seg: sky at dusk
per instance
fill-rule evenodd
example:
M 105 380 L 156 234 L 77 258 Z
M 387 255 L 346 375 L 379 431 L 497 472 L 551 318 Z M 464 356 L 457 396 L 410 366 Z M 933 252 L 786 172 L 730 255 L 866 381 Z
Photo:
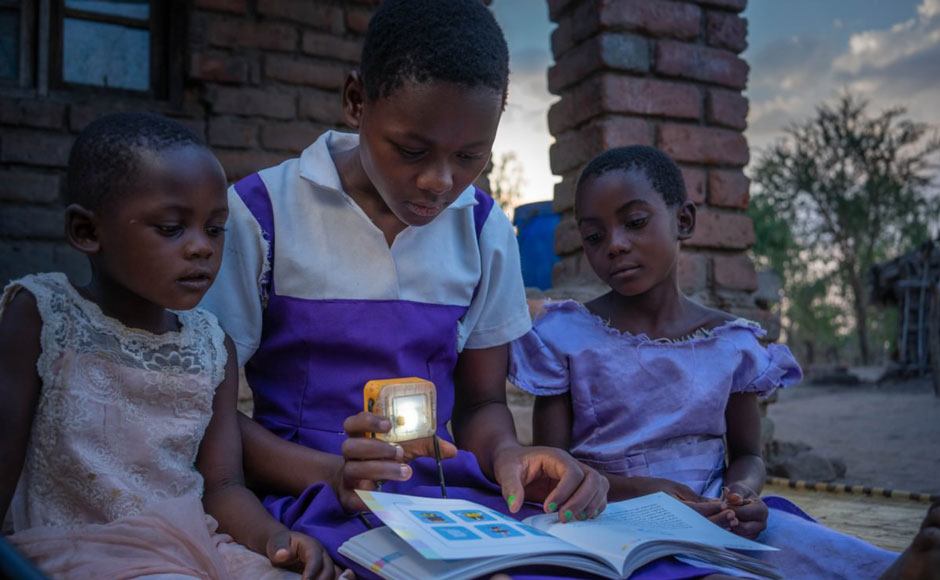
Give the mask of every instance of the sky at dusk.
M 908 107 L 908 117 L 940 127 L 940 0 L 750 0 L 743 16 L 749 21 L 748 48 L 742 55 L 751 67 L 746 95 L 750 101 L 747 135 L 753 160 L 791 123 L 812 117 L 816 104 L 834 98 L 845 89 L 868 98 L 873 112 L 899 104 Z M 558 98 L 547 91 L 547 71 L 553 61 L 549 42 L 553 24 L 549 21 L 546 0 L 493 0 L 491 8 L 505 32 L 511 53 L 510 98 L 494 146 L 494 155 L 514 151 L 524 167 L 525 181 L 522 203 L 551 198 L 556 177 L 552 176 L 547 153 L 552 140 L 547 127 L 547 110 Z

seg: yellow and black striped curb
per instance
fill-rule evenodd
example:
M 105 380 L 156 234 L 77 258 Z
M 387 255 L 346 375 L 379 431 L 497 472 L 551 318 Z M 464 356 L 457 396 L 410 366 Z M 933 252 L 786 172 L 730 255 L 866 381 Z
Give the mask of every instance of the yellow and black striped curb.
M 873 497 L 882 497 L 891 499 L 912 501 L 924 503 L 935 503 L 940 502 L 940 494 L 917 493 L 877 487 L 796 480 L 776 477 L 769 477 L 765 480 L 767 484 L 795 489 L 799 489 L 858 495 L 865 495 Z

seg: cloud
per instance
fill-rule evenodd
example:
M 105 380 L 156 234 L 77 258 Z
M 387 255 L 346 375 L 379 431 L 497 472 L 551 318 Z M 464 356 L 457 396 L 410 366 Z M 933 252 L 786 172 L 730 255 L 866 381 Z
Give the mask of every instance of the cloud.
M 940 0 L 924 0 L 921 5 L 918 6 L 917 11 L 923 18 L 931 18 L 940 14 Z
M 915 16 L 884 28 L 861 31 L 851 35 L 845 44 L 838 45 L 830 38 L 792 38 L 771 43 L 751 60 L 752 80 L 748 92 L 751 101 L 747 134 L 752 147 L 760 149 L 782 135 L 782 130 L 790 123 L 805 120 L 813 115 L 815 106 L 824 101 L 831 100 L 844 89 L 871 100 L 872 112 L 899 105 L 908 107 L 911 118 L 935 124 L 940 123 L 940 77 L 937 73 L 940 60 L 940 0 L 922 0 L 917 7 Z

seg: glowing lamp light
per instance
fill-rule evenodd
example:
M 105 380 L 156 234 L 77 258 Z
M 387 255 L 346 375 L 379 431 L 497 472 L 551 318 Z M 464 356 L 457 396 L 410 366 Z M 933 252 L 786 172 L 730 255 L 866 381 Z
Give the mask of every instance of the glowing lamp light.
M 379 416 L 387 418 L 391 424 L 391 430 L 387 433 L 370 434 L 376 438 L 391 442 L 402 442 L 434 435 L 436 431 L 436 389 L 432 382 L 420 378 L 410 377 L 406 378 L 375 380 L 367 382 L 364 388 L 364 409 Z

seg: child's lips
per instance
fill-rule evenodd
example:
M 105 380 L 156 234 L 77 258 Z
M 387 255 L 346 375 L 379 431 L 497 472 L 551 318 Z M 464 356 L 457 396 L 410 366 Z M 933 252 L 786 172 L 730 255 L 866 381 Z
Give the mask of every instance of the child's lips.
M 613 277 L 620 277 L 629 276 L 633 274 L 640 269 L 641 266 L 636 264 L 628 264 L 630 265 L 619 266 L 612 269 L 610 275 Z
M 436 216 L 444 209 L 444 205 L 429 205 L 412 202 L 407 202 L 410 210 L 417 215 L 423 217 L 432 217 Z
M 197 272 L 188 274 L 178 279 L 177 283 L 189 289 L 199 291 L 208 289 L 212 285 L 213 278 L 208 272 Z

